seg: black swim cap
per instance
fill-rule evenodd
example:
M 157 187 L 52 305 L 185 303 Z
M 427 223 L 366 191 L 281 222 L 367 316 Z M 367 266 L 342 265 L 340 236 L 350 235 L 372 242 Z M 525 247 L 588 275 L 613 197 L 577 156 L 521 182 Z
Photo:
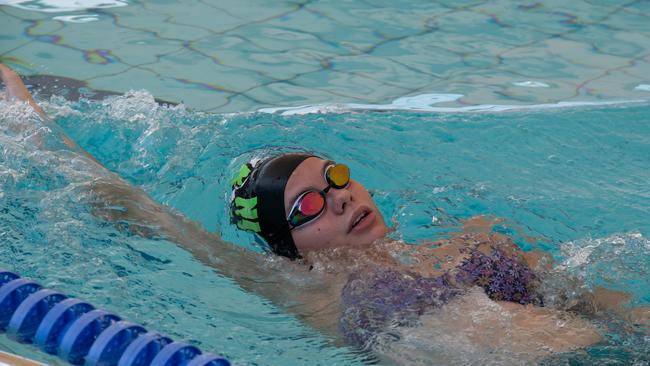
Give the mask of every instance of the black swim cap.
M 233 196 L 231 203 L 231 220 L 240 229 L 255 232 L 265 240 L 275 254 L 294 259 L 300 256 L 292 238 L 290 228 L 286 219 L 286 214 L 284 204 L 284 193 L 288 180 L 295 169 L 306 159 L 315 156 L 310 154 L 300 153 L 288 153 L 264 159 L 256 163 L 248 163 L 243 165 L 232 182 Z

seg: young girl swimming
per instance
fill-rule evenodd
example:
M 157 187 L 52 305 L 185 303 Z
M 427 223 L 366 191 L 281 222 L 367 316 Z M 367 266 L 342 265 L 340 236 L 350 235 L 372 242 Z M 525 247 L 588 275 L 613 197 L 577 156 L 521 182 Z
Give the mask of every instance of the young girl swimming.
M 577 316 L 544 307 L 544 300 L 538 292 L 539 278 L 531 271 L 535 258 L 525 257 L 508 238 L 493 234 L 478 219 L 468 223 L 465 232 L 431 246 L 412 246 L 384 239 L 387 227 L 369 194 L 362 185 L 350 178 L 349 170 L 343 165 L 306 154 L 286 154 L 245 165 L 233 182 L 234 190 L 232 204 L 233 219 L 239 227 L 256 232 L 265 239 L 276 254 L 287 259 L 259 255 L 222 242 L 216 234 L 206 232 L 200 226 L 156 203 L 142 191 L 111 173 L 103 171 L 91 188 L 95 195 L 92 205 L 97 216 L 115 222 L 136 234 L 165 237 L 188 249 L 198 258 L 239 282 L 245 288 L 263 295 L 300 316 L 309 324 L 357 345 L 371 347 L 385 358 L 401 354 L 395 351 L 408 336 L 419 335 L 418 341 L 436 343 L 435 336 L 446 335 L 467 341 L 468 345 L 535 356 L 575 349 L 598 341 L 599 335 L 589 322 Z M 29 102 L 43 117 L 47 118 L 24 87 L 19 77 L 5 67 L 0 67 L 10 96 Z M 93 159 L 68 138 L 63 140 L 70 149 Z

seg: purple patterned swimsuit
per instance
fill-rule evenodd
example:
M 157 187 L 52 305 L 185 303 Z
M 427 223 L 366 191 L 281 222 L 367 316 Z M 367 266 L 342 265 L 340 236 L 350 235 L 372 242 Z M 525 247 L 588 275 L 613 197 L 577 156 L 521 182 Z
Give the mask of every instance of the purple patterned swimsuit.
M 527 264 L 506 255 L 500 250 L 493 248 L 490 257 L 477 249 L 471 250 L 471 256 L 458 267 L 455 277 L 457 283 L 476 285 L 482 287 L 490 298 L 496 301 L 509 301 L 524 304 L 531 304 L 543 306 L 542 296 L 537 292 L 538 279 Z
M 383 269 L 361 274 L 357 273 L 352 275 L 342 291 L 343 312 L 339 324 L 342 333 L 349 342 L 361 346 L 367 345 L 374 335 L 383 330 L 390 321 L 401 326 L 416 325 L 419 316 L 428 310 L 443 305 L 457 295 L 462 294 L 467 287 L 473 285 L 482 287 L 492 300 L 510 301 L 525 304 L 543 305 L 542 298 L 537 292 L 537 278 L 525 263 L 505 255 L 501 250 L 493 249 L 489 256 L 476 249 L 472 249 L 469 257 L 458 267 L 436 278 L 427 278 L 414 273 Z

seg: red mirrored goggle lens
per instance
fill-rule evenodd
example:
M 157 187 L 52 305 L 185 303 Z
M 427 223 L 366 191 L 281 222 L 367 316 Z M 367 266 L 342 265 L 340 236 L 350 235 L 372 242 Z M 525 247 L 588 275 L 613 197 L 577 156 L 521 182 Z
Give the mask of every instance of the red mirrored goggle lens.
M 342 164 L 336 164 L 330 166 L 326 171 L 326 178 L 328 182 L 333 188 L 340 189 L 345 187 L 349 183 L 350 177 L 350 173 L 349 169 L 346 165 Z
M 323 196 L 318 192 L 308 192 L 301 199 L 299 204 L 298 209 L 303 216 L 313 216 L 319 214 L 323 209 L 325 204 L 325 200 Z
M 304 224 L 318 217 L 324 209 L 325 205 L 325 199 L 322 192 L 314 191 L 310 191 L 299 197 L 292 210 L 288 218 L 291 228 L 294 228 Z

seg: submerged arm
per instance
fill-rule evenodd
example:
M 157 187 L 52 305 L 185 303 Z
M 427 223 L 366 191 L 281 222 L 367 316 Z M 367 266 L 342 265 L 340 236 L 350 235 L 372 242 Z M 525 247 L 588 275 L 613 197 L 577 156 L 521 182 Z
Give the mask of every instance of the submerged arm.
M 590 322 L 571 314 L 550 309 L 505 302 L 496 302 L 489 299 L 482 290 L 476 288 L 438 309 L 421 316 L 416 327 L 398 327 L 394 329 L 400 337 L 380 337 L 377 349 L 381 357 L 396 363 L 430 364 L 434 363 L 463 365 L 468 364 L 513 364 L 528 363 L 533 364 L 543 358 L 559 352 L 566 352 L 588 346 L 601 340 L 601 336 Z

